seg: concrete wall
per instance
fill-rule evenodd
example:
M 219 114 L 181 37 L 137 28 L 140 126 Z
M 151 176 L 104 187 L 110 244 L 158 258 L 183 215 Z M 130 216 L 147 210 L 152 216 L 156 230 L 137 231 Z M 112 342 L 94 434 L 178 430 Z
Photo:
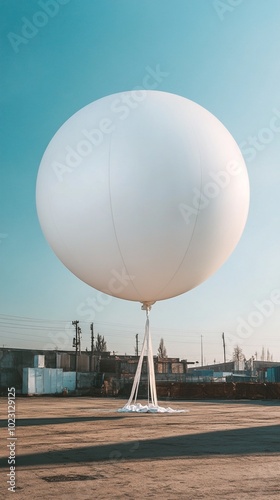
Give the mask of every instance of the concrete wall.
M 96 376 L 96 374 L 94 373 L 79 373 L 78 371 L 77 376 L 77 389 L 80 390 L 85 389 L 89 389 L 93 387 Z
M 10 350 L 4 349 L 0 351 L 0 389 L 1 393 L 5 394 L 7 390 L 7 387 L 15 387 L 18 392 L 21 392 L 22 384 L 22 374 L 23 368 L 34 367 L 34 354 L 38 353 L 27 350 Z
M 77 371 L 80 372 L 89 372 L 90 366 L 89 360 L 89 356 L 87 354 L 83 354 L 83 352 L 81 355 L 77 356 Z

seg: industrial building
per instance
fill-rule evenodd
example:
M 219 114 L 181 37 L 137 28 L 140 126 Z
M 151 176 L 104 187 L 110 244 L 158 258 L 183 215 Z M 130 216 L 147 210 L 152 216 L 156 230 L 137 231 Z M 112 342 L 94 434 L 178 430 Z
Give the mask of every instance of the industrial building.
M 92 352 L 86 351 L 78 354 L 72 351 L 37 350 L 6 348 L 1 348 L 0 353 L 0 388 L 1 394 L 5 394 L 8 387 L 15 387 L 18 394 L 39 393 L 43 394 L 79 391 L 81 392 L 90 391 L 94 394 L 94 387 L 99 391 L 102 386 L 105 393 L 117 395 L 120 389 L 131 384 L 135 373 L 138 361 L 138 356 L 117 355 L 109 352 Z M 280 383 L 280 362 L 260 361 L 254 360 L 244 363 L 230 361 L 225 363 L 202 366 L 177 358 L 168 358 L 160 359 L 154 355 L 154 365 L 157 384 L 163 384 L 164 382 L 177 383 L 238 382 L 263 382 Z M 147 379 L 147 367 L 146 360 L 144 360 L 142 372 L 142 380 L 145 385 Z M 34 385 L 35 377 L 37 386 Z

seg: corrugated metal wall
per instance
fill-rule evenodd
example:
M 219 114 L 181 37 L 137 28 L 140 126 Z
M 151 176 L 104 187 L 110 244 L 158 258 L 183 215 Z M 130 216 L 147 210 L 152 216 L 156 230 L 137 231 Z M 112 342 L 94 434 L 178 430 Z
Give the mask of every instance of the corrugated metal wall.
M 276 366 L 278 367 L 271 367 L 267 369 L 267 373 L 266 378 L 268 382 L 271 382 L 276 383 L 280 382 L 280 366 Z
M 76 389 L 76 372 L 65 372 L 61 369 L 43 368 L 23 368 L 23 378 L 22 393 L 30 395 L 55 394 L 61 394 L 66 387 L 69 391 Z

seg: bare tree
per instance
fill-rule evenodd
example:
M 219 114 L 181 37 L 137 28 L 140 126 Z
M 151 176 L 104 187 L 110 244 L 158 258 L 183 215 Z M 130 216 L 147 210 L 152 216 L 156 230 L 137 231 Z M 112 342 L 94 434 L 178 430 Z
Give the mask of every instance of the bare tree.
M 95 345 L 95 351 L 100 352 L 106 352 L 107 350 L 107 344 L 104 338 L 104 336 L 101 336 L 98 332 L 97 339 Z
M 233 361 L 240 361 L 245 360 L 245 356 L 242 351 L 242 348 L 240 346 L 236 345 L 233 352 Z
M 163 358 L 167 358 L 167 353 L 166 348 L 164 344 L 164 340 L 165 339 L 161 338 L 158 349 L 158 358 L 162 359 Z

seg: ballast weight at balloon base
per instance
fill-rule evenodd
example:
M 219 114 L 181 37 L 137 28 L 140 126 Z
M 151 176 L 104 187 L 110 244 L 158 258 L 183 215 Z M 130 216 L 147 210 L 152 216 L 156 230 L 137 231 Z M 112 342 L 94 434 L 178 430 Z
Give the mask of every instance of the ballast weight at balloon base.
M 139 403 L 130 405 L 126 404 L 124 407 L 119 409 L 118 412 L 123 413 L 129 413 L 133 412 L 140 413 L 182 413 L 190 411 L 188 410 L 181 409 L 179 410 L 170 408 L 170 407 L 165 408 L 157 405 L 156 406 L 151 404 L 145 405 L 143 405 Z
M 149 315 L 151 308 L 151 303 L 142 303 L 142 309 L 146 311 L 146 322 L 144 339 L 138 363 L 129 400 L 124 407 L 117 411 L 126 413 L 130 412 L 145 413 L 170 413 L 183 412 L 186 410 L 174 410 L 170 408 L 163 408 L 158 405 L 155 377 L 154 368 L 152 344 L 150 328 Z M 147 405 L 141 405 L 136 403 L 140 381 L 143 361 L 145 352 L 145 349 L 147 352 L 148 384 L 148 400 Z

